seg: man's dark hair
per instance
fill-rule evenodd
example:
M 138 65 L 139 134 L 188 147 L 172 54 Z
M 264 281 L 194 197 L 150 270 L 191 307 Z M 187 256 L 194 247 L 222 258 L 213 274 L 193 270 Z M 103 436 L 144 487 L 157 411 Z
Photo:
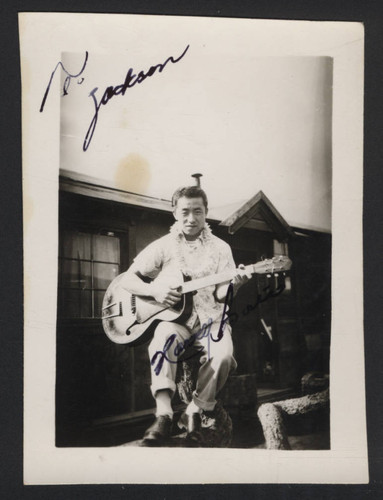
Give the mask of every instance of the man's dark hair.
M 181 197 L 194 198 L 202 198 L 206 211 L 208 208 L 208 202 L 206 193 L 198 186 L 188 186 L 184 187 L 181 187 L 177 189 L 173 195 L 172 200 L 172 207 L 176 207 L 178 201 Z

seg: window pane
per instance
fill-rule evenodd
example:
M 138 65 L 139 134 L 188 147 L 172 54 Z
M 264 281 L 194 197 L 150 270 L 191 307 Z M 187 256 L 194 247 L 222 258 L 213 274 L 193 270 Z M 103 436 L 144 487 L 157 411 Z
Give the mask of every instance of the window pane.
M 78 259 L 84 259 L 91 260 L 91 235 L 85 233 L 70 231 L 63 231 L 63 256 L 66 257 Z
M 92 317 L 91 298 L 91 291 L 73 290 L 61 290 L 62 316 L 67 317 L 75 318 L 79 318 Z
M 77 260 L 61 260 L 61 270 L 62 274 L 61 281 L 61 286 L 65 287 L 85 289 L 91 289 L 91 263 Z
M 106 264 L 94 263 L 94 289 L 106 289 L 109 285 L 112 280 L 119 274 L 119 266 L 114 264 Z
M 288 244 L 284 242 L 279 242 L 278 240 L 274 239 L 273 242 L 273 246 L 274 256 L 283 255 L 288 256 Z
M 118 237 L 101 235 L 93 235 L 93 260 L 100 261 L 109 262 L 113 262 L 117 263 L 121 260 L 119 259 L 120 253 L 120 241 Z

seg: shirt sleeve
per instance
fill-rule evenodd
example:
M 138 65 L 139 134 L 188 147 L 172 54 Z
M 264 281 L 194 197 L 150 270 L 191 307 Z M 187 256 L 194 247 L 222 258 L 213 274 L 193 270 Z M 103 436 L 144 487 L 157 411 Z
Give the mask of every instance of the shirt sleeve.
M 163 262 L 163 253 L 162 248 L 158 240 L 149 245 L 138 254 L 135 258 L 133 262 L 132 267 L 134 271 L 138 271 L 142 275 L 154 279 L 156 278 L 162 268 Z
M 220 258 L 218 264 L 217 274 L 230 270 L 234 270 L 236 268 L 231 249 L 229 245 L 224 242 L 221 246 L 219 254 Z M 225 284 L 220 284 L 216 285 L 216 288 L 214 294 L 215 299 L 217 300 L 216 295 L 217 291 L 223 288 L 226 293 L 227 287 L 227 283 Z
M 229 270 L 233 270 L 236 268 L 232 253 L 232 251 L 229 245 L 228 244 L 224 244 L 221 249 L 220 256 L 217 273 L 220 273 Z

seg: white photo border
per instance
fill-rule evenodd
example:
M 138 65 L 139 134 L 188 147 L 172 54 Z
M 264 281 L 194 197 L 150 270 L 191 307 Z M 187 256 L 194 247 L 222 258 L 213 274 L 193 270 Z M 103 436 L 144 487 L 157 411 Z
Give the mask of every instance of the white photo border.
M 19 15 L 22 76 L 22 128 L 23 168 L 25 304 L 24 341 L 25 354 L 24 373 L 24 484 L 62 484 L 149 483 L 154 484 L 233 483 L 368 483 L 368 471 L 365 408 L 363 324 L 363 273 L 362 234 L 363 168 L 363 67 L 364 39 L 363 26 L 357 23 L 199 18 L 103 14 L 25 13 Z M 285 451 L 234 449 L 153 449 L 120 447 L 112 448 L 55 448 L 54 399 L 55 387 L 58 191 L 60 120 L 59 78 L 53 82 L 50 102 L 43 114 L 39 112 L 42 84 L 60 59 L 62 51 L 78 51 L 85 45 L 100 50 L 112 50 L 120 42 L 112 28 L 148 26 L 152 23 L 182 31 L 183 26 L 194 25 L 196 37 L 200 25 L 219 23 L 223 30 L 228 26 L 237 30 L 251 22 L 255 26 L 254 39 L 266 56 L 301 55 L 328 56 L 334 59 L 333 129 L 333 205 L 332 209 L 333 245 L 331 367 L 331 450 Z M 293 26 L 295 35 L 281 46 L 278 40 L 282 33 L 290 32 Z M 353 221 L 353 231 L 350 231 L 349 219 Z

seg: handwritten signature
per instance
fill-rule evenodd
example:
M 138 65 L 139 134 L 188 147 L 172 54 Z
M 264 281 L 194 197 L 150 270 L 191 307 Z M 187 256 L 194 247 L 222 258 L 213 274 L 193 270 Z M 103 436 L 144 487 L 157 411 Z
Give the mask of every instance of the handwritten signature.
M 173 350 L 174 356 L 179 359 L 174 361 L 168 358 L 167 354 L 177 338 L 177 334 L 171 334 L 165 343 L 162 351 L 157 351 L 153 356 L 151 360 L 151 365 L 154 366 L 157 360 L 157 365 L 154 369 L 155 374 L 158 375 L 161 371 L 164 360 L 174 364 L 190 359 L 196 356 L 203 351 L 203 347 L 201 346 L 188 357 L 183 357 L 181 361 L 179 357 L 185 352 L 188 347 L 192 347 L 196 341 L 206 337 L 208 338 L 208 344 L 211 337 L 211 332 L 210 332 L 212 321 L 210 318 L 209 321 L 201 327 L 201 329 L 194 333 L 182 343 L 178 341 Z
M 175 364 L 185 361 L 199 355 L 204 350 L 204 346 L 198 346 L 197 350 L 191 353 L 189 357 L 180 359 L 180 356 L 185 352 L 187 348 L 193 346 L 196 341 L 204 338 L 208 338 L 208 359 L 210 359 L 210 341 L 219 342 L 223 336 L 225 327 L 229 321 L 231 325 L 235 324 L 239 318 L 239 314 L 235 312 L 228 312 L 233 303 L 234 297 L 234 292 L 233 285 L 231 282 L 228 287 L 221 319 L 216 339 L 211 330 L 212 323 L 211 319 L 196 332 L 183 342 L 178 342 L 172 347 L 177 337 L 175 333 L 169 336 L 164 345 L 163 349 L 154 353 L 151 360 L 152 367 L 157 363 L 153 370 L 157 376 L 161 371 L 164 361 Z M 259 304 L 279 295 L 285 290 L 285 283 L 283 282 L 273 290 L 269 285 L 263 288 L 262 293 L 258 294 L 256 300 L 253 304 L 247 304 L 243 310 L 241 315 L 247 315 L 256 309 Z M 173 356 L 177 359 L 174 361 L 168 357 L 171 348 L 173 348 Z
M 70 83 L 73 78 L 79 78 L 85 70 L 87 64 L 88 58 L 88 52 L 86 51 L 85 55 L 85 59 L 82 67 L 80 71 L 75 74 L 71 74 L 64 66 L 61 61 L 58 62 L 54 69 L 52 73 L 48 84 L 44 94 L 40 108 L 40 112 L 43 112 L 45 105 L 50 89 L 53 79 L 58 68 L 61 67 L 62 71 L 67 75 L 64 81 L 63 88 L 63 96 L 67 95 Z M 83 77 L 76 81 L 80 85 L 83 83 L 84 79 Z
M 189 44 L 178 58 L 172 56 L 168 57 L 163 63 L 159 63 L 152 66 L 145 72 L 141 69 L 136 76 L 132 67 L 127 71 L 124 83 L 114 86 L 107 86 L 99 102 L 96 95 L 98 87 L 93 88 L 89 94 L 93 101 L 95 111 L 84 139 L 83 146 L 83 151 L 87 151 L 93 137 L 97 124 L 99 111 L 101 106 L 105 105 L 115 96 L 119 95 L 124 96 L 128 88 L 132 88 L 137 84 L 143 83 L 146 79 L 151 77 L 157 72 L 161 73 L 169 63 L 176 64 L 183 58 L 189 49 Z M 61 67 L 62 71 L 67 75 L 64 82 L 63 89 L 63 96 L 67 95 L 69 86 L 72 79 L 80 77 L 84 71 L 88 60 L 88 52 L 86 52 L 84 63 L 79 73 L 75 74 L 71 74 L 64 66 L 61 61 L 56 66 L 52 73 L 40 107 L 40 113 L 44 110 L 46 100 L 49 93 L 50 87 L 57 69 Z M 82 84 L 85 78 L 81 78 L 77 83 Z

